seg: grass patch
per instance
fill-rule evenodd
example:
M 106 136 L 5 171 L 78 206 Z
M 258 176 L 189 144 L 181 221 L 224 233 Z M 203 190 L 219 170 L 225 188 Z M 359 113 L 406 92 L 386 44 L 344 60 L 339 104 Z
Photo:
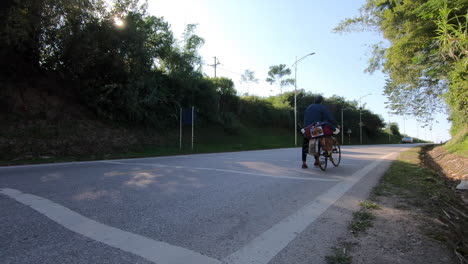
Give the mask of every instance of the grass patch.
M 185 127 L 183 132 L 182 149 L 179 146 L 179 131 L 174 131 L 167 141 L 159 145 L 133 146 L 127 146 L 126 149 L 132 149 L 126 151 L 111 149 L 105 152 L 90 154 L 76 154 L 55 156 L 45 153 L 35 153 L 32 146 L 29 155 L 18 157 L 0 158 L 0 166 L 11 165 L 34 164 L 62 162 L 83 161 L 109 159 L 134 158 L 165 156 L 206 153 L 211 153 L 252 150 L 294 147 L 294 135 L 290 130 L 282 129 L 257 128 L 253 127 L 246 128 L 242 128 L 235 134 L 231 134 L 224 131 L 222 127 L 198 128 L 196 127 L 194 133 L 194 146 L 192 151 L 191 142 L 191 128 Z M 33 135 L 40 138 L 35 141 L 40 142 L 46 140 L 47 135 L 37 134 L 31 132 L 31 135 L 21 135 L 27 138 Z M 298 136 L 298 144 L 302 144 L 302 139 Z M 68 142 L 72 145 L 77 142 Z M 64 143 L 68 140 L 64 138 Z
M 348 227 L 352 230 L 351 231 L 353 234 L 364 233 L 366 232 L 368 228 L 372 227 L 373 225 L 372 221 L 376 218 L 375 217 L 372 213 L 371 210 L 377 210 L 382 208 L 379 205 L 374 202 L 370 201 L 365 201 L 360 203 L 361 209 L 358 211 L 353 213 L 353 219 Z
M 371 201 L 363 201 L 365 202 L 361 202 L 360 205 L 363 208 L 369 210 L 377 210 L 382 208 L 377 204 Z
M 351 264 L 352 262 L 352 256 L 349 255 L 349 251 L 348 248 L 345 247 L 340 249 L 335 247 L 333 248 L 332 249 L 332 254 L 330 255 L 325 256 L 326 263 L 329 264 Z
M 445 244 L 458 255 L 466 259 L 468 258 L 468 208 L 460 196 L 455 190 L 456 182 L 452 181 L 425 167 L 424 162 L 425 152 L 428 148 L 423 149 L 419 148 L 413 148 L 405 152 L 401 153 L 399 157 L 381 179 L 379 185 L 375 187 L 372 193 L 375 197 L 380 196 L 384 196 L 390 194 L 402 198 L 402 202 L 398 202 L 398 209 L 411 210 L 416 208 L 422 212 L 423 225 L 421 232 L 431 238 Z M 358 223 L 355 228 L 361 228 Z
M 421 149 L 419 148 L 414 148 L 400 154 L 399 158 L 395 161 L 380 181 L 379 185 L 373 189 L 372 194 L 376 196 L 398 195 L 404 198 L 408 198 L 415 199 L 415 201 L 423 202 L 431 198 L 430 194 L 436 192 L 444 180 L 439 177 L 436 172 L 423 167 L 419 158 Z
M 288 147 L 294 147 L 294 135 L 290 130 L 284 129 L 278 129 L 250 127 L 249 128 L 243 127 L 235 134 L 229 134 L 225 132 L 220 128 L 210 128 L 200 129 L 199 131 L 195 131 L 198 135 L 195 139 L 195 144 L 194 151 L 200 151 L 221 152 L 224 151 L 236 151 L 260 149 L 266 149 Z M 298 135 L 298 144 L 302 144 L 302 138 Z
M 449 153 L 453 153 L 462 156 L 468 156 L 468 127 L 466 127 L 462 129 L 457 133 L 453 137 L 450 141 L 446 143 L 445 148 Z
M 372 222 L 375 218 L 375 216 L 370 212 L 366 210 L 359 210 L 361 211 L 354 212 L 353 215 L 353 219 L 350 225 L 350 230 L 351 228 L 352 233 L 356 234 L 358 233 L 362 233 L 366 232 L 367 229 L 373 226 Z
M 432 239 L 445 244 L 460 259 L 468 259 L 468 208 L 455 190 L 456 183 L 425 167 L 424 163 L 426 158 L 425 152 L 430 148 L 413 148 L 400 154 L 398 158 L 382 178 L 379 183 L 371 192 L 370 200 L 361 202 L 360 205 L 361 209 L 353 214 L 353 219 L 348 227 L 354 235 L 366 232 L 373 224 L 375 216 L 371 211 L 382 208 L 376 202 L 379 196 L 390 196 L 398 201 L 395 208 L 403 210 L 418 210 L 416 221 L 421 221 L 421 233 Z M 334 253 L 326 257 L 327 263 L 351 263 L 352 259 L 348 253 L 348 249 L 332 248 Z

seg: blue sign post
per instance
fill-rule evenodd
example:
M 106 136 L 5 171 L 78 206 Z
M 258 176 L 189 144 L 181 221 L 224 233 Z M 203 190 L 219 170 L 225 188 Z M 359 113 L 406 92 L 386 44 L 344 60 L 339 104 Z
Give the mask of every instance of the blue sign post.
M 182 128 L 183 124 L 186 125 L 192 125 L 192 133 L 191 148 L 193 151 L 194 145 L 194 131 L 195 115 L 194 106 L 190 107 L 192 108 L 184 108 L 186 109 L 180 108 L 180 149 L 182 149 Z
M 193 123 L 193 107 L 191 108 L 186 108 L 182 110 L 182 120 L 183 124 L 188 125 L 194 124 Z

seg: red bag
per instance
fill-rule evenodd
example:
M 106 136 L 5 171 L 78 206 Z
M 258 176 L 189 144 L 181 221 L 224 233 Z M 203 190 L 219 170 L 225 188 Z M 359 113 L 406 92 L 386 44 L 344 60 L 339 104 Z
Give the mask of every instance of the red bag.
M 325 136 L 330 136 L 334 133 L 333 132 L 330 126 L 325 124 L 323 126 L 322 124 L 323 131 Z
M 333 131 L 332 133 L 331 127 L 325 124 L 321 125 L 318 124 L 320 123 L 315 123 L 317 124 L 312 124 L 305 127 L 306 128 L 301 129 L 301 131 L 304 137 L 308 139 L 315 138 L 323 136 L 328 136 L 332 135 Z

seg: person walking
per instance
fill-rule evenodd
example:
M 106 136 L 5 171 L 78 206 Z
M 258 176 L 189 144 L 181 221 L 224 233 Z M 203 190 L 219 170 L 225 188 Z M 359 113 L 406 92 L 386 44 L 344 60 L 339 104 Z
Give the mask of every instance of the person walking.
M 324 100 L 323 96 L 320 95 L 315 98 L 314 103 L 308 106 L 305 111 L 304 120 L 304 128 L 312 124 L 320 123 L 325 130 L 334 131 L 336 127 L 340 127 L 333 116 L 326 107 L 322 104 Z M 304 169 L 308 168 L 306 161 L 309 147 L 309 141 L 310 139 L 304 136 L 303 144 L 302 149 L 302 168 Z M 314 166 L 319 166 L 318 153 L 314 155 L 315 159 Z

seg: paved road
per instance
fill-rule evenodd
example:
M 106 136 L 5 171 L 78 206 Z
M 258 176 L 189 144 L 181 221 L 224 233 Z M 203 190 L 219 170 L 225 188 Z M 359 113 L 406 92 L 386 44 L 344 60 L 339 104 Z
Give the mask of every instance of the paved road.
M 399 152 L 409 146 L 397 145 L 349 146 L 344 148 L 342 163 L 338 168 L 330 167 L 325 173 L 316 168 L 300 169 L 300 152 L 299 148 L 212 154 L 55 164 L 8 167 L 0 167 L 0 263 L 158 263 L 162 264 L 247 263 L 321 263 L 330 248 L 346 230 L 346 223 L 359 201 L 366 198 L 368 192 Z

